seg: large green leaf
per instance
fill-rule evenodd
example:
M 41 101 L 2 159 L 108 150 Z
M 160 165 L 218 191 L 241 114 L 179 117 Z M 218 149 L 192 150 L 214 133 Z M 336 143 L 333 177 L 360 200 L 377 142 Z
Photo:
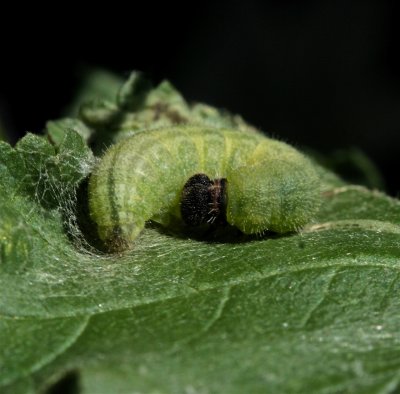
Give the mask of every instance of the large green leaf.
M 325 193 L 323 207 L 317 220 L 300 234 L 281 237 L 249 240 L 238 243 L 203 242 L 163 233 L 150 227 L 138 239 L 135 249 L 126 255 L 109 257 L 92 255 L 77 249 L 64 232 L 62 216 L 58 210 L 45 210 L 31 198 L 17 193 L 1 196 L 2 223 L 1 228 L 0 303 L 1 379 L 5 392 L 28 392 L 44 386 L 71 370 L 79 372 L 83 393 L 132 392 L 223 392 L 227 393 L 260 392 L 392 392 L 400 377 L 400 307 L 398 274 L 400 267 L 400 205 L 398 201 L 359 187 L 343 186 Z M 4 169 L 2 178 L 10 180 L 9 173 Z
M 120 255 L 104 255 L 85 249 L 76 225 L 73 203 L 77 200 L 76 187 L 90 171 L 94 159 L 78 132 L 63 129 L 64 123 L 51 124 L 54 146 L 42 137 L 28 135 L 13 148 L 0 142 L 0 392 L 22 394 L 46 391 L 62 378 L 82 393 L 289 393 L 294 392 L 327 393 L 394 393 L 400 389 L 400 201 L 359 186 L 345 185 L 332 174 L 320 170 L 324 181 L 323 204 L 317 218 L 298 234 L 252 238 L 236 236 L 222 241 L 149 226 L 139 237 L 132 252 Z

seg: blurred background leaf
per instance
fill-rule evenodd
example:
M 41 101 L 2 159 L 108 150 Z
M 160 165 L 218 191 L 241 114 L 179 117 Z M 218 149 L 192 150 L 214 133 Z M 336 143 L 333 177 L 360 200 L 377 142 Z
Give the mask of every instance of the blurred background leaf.
M 240 114 L 254 125 L 273 136 L 301 147 L 308 147 L 326 155 L 338 149 L 359 148 L 375 164 L 384 177 L 387 189 L 391 195 L 397 195 L 399 188 L 397 165 L 400 142 L 400 59 L 398 50 L 400 3 L 389 0 L 344 1 L 312 0 L 299 1 L 251 0 L 245 2 L 224 0 L 219 2 L 205 1 L 192 13 L 182 14 L 166 3 L 155 8 L 142 1 L 134 16 L 116 4 L 107 8 L 97 7 L 95 19 L 91 11 L 72 6 L 63 8 L 63 18 L 52 18 L 33 12 L 35 17 L 22 20 L 18 6 L 8 3 L 0 32 L 4 38 L 1 50 L 0 99 L 7 114 L 6 125 L 13 141 L 22 136 L 26 130 L 40 131 L 48 120 L 65 116 L 78 87 L 87 74 L 87 66 L 102 67 L 126 78 L 133 69 L 147 72 L 155 84 L 165 79 L 170 80 L 188 101 L 204 102 Z M 101 89 L 112 92 L 115 80 L 112 75 Z M 22 26 L 28 33 L 20 36 L 12 33 Z

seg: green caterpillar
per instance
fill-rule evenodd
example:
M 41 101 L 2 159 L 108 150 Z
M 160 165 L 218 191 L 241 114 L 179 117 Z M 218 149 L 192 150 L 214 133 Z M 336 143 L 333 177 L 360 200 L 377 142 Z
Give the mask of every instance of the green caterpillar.
M 297 231 L 312 219 L 320 205 L 319 179 L 310 160 L 294 148 L 282 142 L 268 138 L 259 133 L 199 126 L 173 126 L 139 133 L 111 147 L 106 153 L 92 174 L 89 183 L 89 202 L 90 216 L 97 226 L 98 235 L 109 251 L 122 251 L 131 247 L 134 240 L 144 228 L 146 221 L 151 220 L 167 226 L 174 220 L 183 220 L 192 225 L 213 221 L 218 215 L 223 216 L 229 224 L 237 227 L 245 234 L 261 233 L 267 230 L 282 233 Z M 199 218 L 197 214 L 205 209 L 197 206 L 202 200 L 194 195 L 204 189 L 213 191 L 206 199 L 206 204 L 212 205 L 210 209 L 218 212 Z M 216 179 L 208 183 L 207 178 Z M 191 208 L 195 214 L 190 214 Z

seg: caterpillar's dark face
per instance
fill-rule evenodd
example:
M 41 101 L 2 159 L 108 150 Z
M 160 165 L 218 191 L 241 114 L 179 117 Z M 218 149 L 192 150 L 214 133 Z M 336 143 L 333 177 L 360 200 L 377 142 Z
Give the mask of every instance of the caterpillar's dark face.
M 182 218 L 187 225 L 192 226 L 198 226 L 204 224 L 209 224 L 226 221 L 226 204 L 227 206 L 226 190 L 227 180 L 222 178 L 211 180 L 206 174 L 196 174 L 189 179 L 184 186 L 180 206 Z

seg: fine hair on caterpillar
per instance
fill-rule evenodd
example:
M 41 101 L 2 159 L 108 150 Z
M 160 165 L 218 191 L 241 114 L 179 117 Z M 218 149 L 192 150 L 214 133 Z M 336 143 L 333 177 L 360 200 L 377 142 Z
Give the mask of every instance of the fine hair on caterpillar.
M 217 221 L 225 221 L 246 234 L 255 234 L 269 231 L 284 233 L 296 231 L 312 220 L 320 205 L 320 181 L 313 164 L 307 157 L 286 143 L 269 138 L 260 133 L 195 125 L 166 127 L 139 133 L 116 144 L 107 151 L 94 170 L 89 181 L 89 209 L 91 218 L 96 225 L 98 235 L 108 251 L 121 251 L 131 248 L 135 239 L 144 228 L 146 221 L 151 220 L 167 227 L 178 221 L 194 226 Z
M 226 194 L 227 180 L 223 178 L 212 180 L 205 174 L 195 174 L 186 182 L 183 188 L 180 204 L 180 210 L 182 219 L 188 226 L 199 226 L 203 224 L 226 223 L 226 217 L 227 196 Z

